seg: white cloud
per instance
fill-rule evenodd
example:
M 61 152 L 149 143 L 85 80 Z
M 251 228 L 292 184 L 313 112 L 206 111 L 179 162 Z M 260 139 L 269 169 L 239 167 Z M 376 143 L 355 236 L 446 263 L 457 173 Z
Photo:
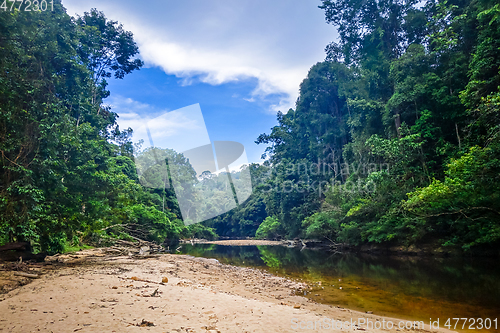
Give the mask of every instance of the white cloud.
M 324 59 L 324 47 L 335 38 L 335 29 L 325 23 L 323 11 L 317 7 L 321 1 L 285 0 L 245 0 L 233 1 L 211 0 L 205 1 L 187 0 L 183 1 L 171 0 L 167 1 L 155 0 L 137 2 L 130 0 L 63 0 L 69 14 L 81 13 L 95 7 L 104 12 L 108 18 L 121 22 L 126 30 L 132 31 L 140 49 L 141 56 L 148 66 L 159 66 L 168 74 L 174 74 L 182 79 L 184 85 L 192 83 L 194 77 L 210 84 L 218 84 L 248 78 L 258 78 L 258 85 L 251 95 L 256 98 L 264 98 L 272 94 L 280 94 L 282 100 L 276 105 L 270 106 L 274 110 L 284 110 L 293 106 L 298 94 L 299 84 L 305 77 L 309 68 L 315 63 Z
M 148 134 L 148 130 L 155 147 L 174 149 L 178 152 L 182 152 L 194 148 L 210 143 L 208 132 L 203 117 L 199 104 L 197 104 L 171 111 L 165 109 L 160 110 L 150 105 L 117 95 L 111 98 L 111 106 L 113 111 L 118 113 L 119 116 L 117 120 L 120 129 L 133 128 L 133 132 L 132 143 L 138 143 L 141 139 L 144 142 L 142 148 L 151 146 L 150 138 Z

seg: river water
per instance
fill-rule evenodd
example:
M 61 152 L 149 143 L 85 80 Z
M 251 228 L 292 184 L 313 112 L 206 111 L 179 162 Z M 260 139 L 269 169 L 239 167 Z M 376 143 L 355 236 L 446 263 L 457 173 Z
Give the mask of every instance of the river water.
M 491 318 L 491 328 L 479 331 L 500 331 L 500 266 L 497 259 L 479 258 L 392 257 L 350 253 L 336 254 L 321 250 L 290 248 L 282 246 L 226 246 L 210 244 L 183 244 L 180 250 L 183 254 L 217 259 L 222 263 L 263 269 L 280 276 L 304 280 L 315 287 L 305 296 L 319 302 L 361 311 L 373 311 L 374 314 L 412 320 L 422 320 L 426 323 L 439 319 L 442 328 L 449 318 Z M 452 328 L 456 321 L 451 320 Z

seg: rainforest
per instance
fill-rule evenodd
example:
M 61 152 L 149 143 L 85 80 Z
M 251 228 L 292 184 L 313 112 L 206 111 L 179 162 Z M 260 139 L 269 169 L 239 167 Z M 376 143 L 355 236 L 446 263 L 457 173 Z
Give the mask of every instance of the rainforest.
M 141 239 L 162 244 L 185 238 L 207 238 L 316 239 L 347 247 L 378 246 L 426 247 L 464 252 L 498 251 L 500 229 L 500 4 L 490 0 L 452 0 L 404 1 L 325 0 L 319 3 L 326 21 L 337 29 L 339 38 L 325 47 L 325 60 L 312 65 L 303 82 L 294 108 L 277 112 L 277 125 L 255 138 L 255 143 L 266 147 L 262 162 L 242 166 L 250 171 L 254 188 L 250 198 L 226 213 L 199 224 L 185 225 L 173 187 L 149 188 L 142 186 L 136 168 L 131 128 L 119 128 L 112 108 L 103 102 L 111 93 L 107 88 L 109 80 L 120 79 L 144 66 L 132 33 L 95 8 L 73 19 L 59 1 L 54 1 L 53 10 L 38 12 L 1 11 L 0 23 L 0 243 L 29 242 L 34 252 L 57 253 L 82 244 L 102 245 L 114 239 Z M 219 200 L 225 174 L 202 178 L 209 186 L 214 201 Z M 179 165 L 189 166 L 189 161 L 176 151 L 164 150 Z M 155 153 L 146 148 L 141 155 Z

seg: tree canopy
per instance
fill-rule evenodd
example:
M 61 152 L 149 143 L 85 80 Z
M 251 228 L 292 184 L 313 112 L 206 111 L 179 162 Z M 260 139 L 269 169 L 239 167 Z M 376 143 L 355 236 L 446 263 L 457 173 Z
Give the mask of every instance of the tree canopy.
M 132 35 L 116 22 L 108 20 L 103 13 L 93 9 L 76 19 L 68 16 L 60 1 L 54 1 L 54 11 L 26 12 L 1 12 L 0 18 L 0 243 L 16 241 L 30 241 L 36 251 L 61 252 L 67 244 L 111 237 L 137 238 L 161 242 L 189 235 L 189 231 L 180 220 L 174 194 L 164 190 L 152 190 L 140 186 L 130 142 L 131 129 L 120 130 L 116 122 L 117 115 L 102 103 L 108 95 L 106 79 L 112 77 L 119 79 L 142 66 L 142 61 L 136 57 L 138 49 Z
M 325 47 L 325 60 L 313 65 L 303 82 L 294 108 L 277 114 L 277 125 L 257 138 L 255 143 L 267 145 L 264 163 L 244 166 L 245 170 L 230 173 L 232 187 L 250 173 L 255 190 L 249 199 L 228 212 L 201 224 L 184 227 L 170 172 L 178 172 L 187 198 L 196 199 L 195 188 L 203 187 L 211 198 L 191 211 L 214 209 L 215 205 L 233 204 L 226 173 L 196 175 L 185 156 L 169 149 L 148 148 L 133 156 L 132 129 L 120 129 L 116 122 L 117 114 L 102 102 L 109 95 L 107 79 L 120 79 L 143 66 L 133 34 L 95 9 L 75 18 L 68 16 L 60 1 L 54 0 L 54 11 L 0 13 L 0 242 L 29 241 L 38 251 L 57 252 L 73 242 L 105 240 L 110 237 L 137 238 L 160 242 L 186 237 L 224 237 L 295 238 L 321 238 L 354 246 L 373 243 L 406 245 L 428 243 L 465 249 L 499 246 L 500 238 L 500 7 L 494 0 L 428 0 L 424 2 L 395 0 L 323 0 L 320 7 L 324 10 L 326 22 L 337 27 L 340 38 Z
M 295 108 L 277 115 L 278 124 L 267 134 L 261 134 L 255 142 L 268 145 L 266 151 L 268 174 L 260 187 L 265 190 L 253 195 L 264 203 L 267 217 L 257 231 L 257 236 L 322 238 L 351 245 L 371 243 L 396 244 L 412 244 L 431 243 L 435 246 L 447 245 L 467 249 L 484 246 L 497 246 L 500 241 L 500 178 L 497 168 L 500 150 L 499 131 L 500 15 L 498 4 L 488 0 L 475 1 L 459 0 L 399 1 L 323 0 L 320 8 L 324 9 L 326 22 L 337 27 L 340 38 L 326 47 L 326 59 L 312 67 L 301 85 Z

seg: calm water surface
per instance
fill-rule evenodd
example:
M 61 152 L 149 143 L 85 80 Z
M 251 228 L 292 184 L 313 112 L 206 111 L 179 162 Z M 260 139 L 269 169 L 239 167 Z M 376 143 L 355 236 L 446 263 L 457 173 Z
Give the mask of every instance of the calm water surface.
M 306 296 L 318 302 L 364 311 L 371 311 L 375 314 L 413 320 L 422 320 L 426 324 L 439 318 L 441 328 L 448 318 L 496 318 L 500 326 L 500 268 L 497 259 L 473 258 L 428 258 L 376 256 L 350 253 L 346 254 L 333 254 L 325 251 L 306 249 L 289 248 L 281 246 L 225 246 L 209 244 L 184 244 L 181 249 L 181 253 L 209 258 L 216 258 L 222 263 L 264 269 L 276 275 L 301 279 L 315 286 Z M 495 331 L 493 326 L 491 330 L 475 330 L 480 332 Z

